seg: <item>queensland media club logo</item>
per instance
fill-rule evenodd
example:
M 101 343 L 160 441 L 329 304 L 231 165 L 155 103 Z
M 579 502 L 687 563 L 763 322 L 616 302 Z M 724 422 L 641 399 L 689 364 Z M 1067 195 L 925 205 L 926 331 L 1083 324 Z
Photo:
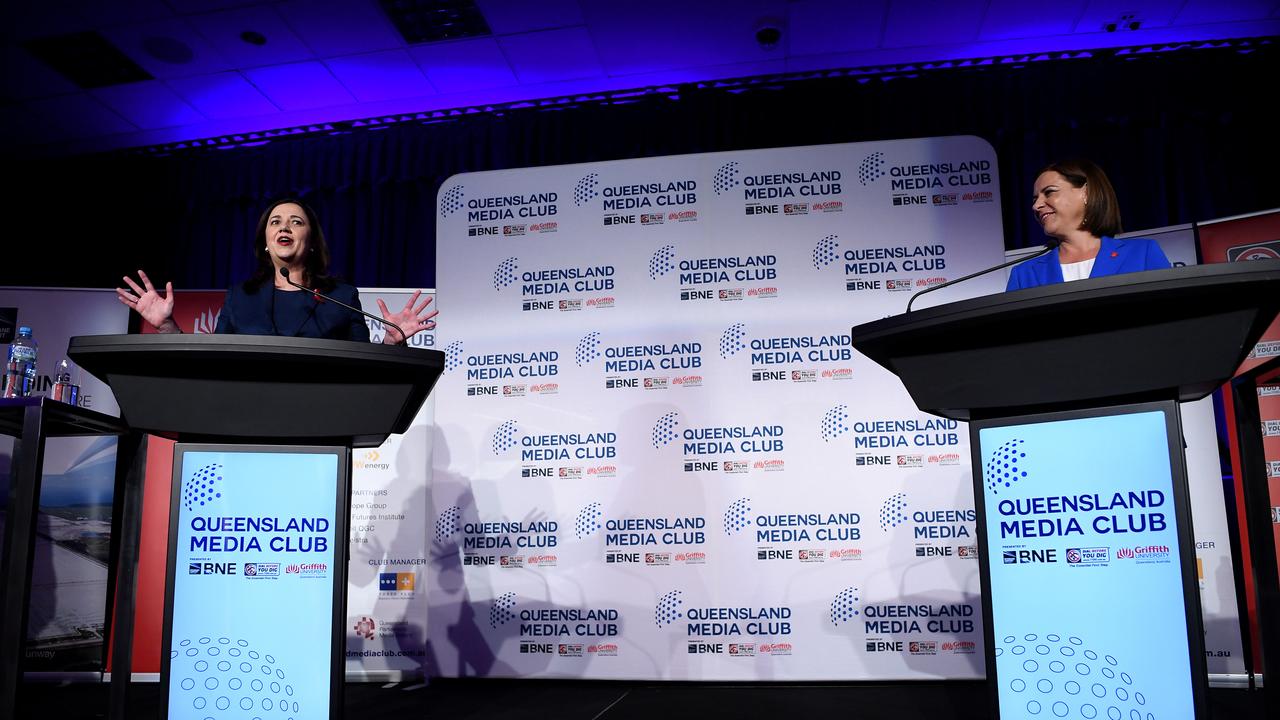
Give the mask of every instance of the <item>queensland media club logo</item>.
M 223 465 L 214 463 L 196 469 L 183 485 L 182 496 L 182 503 L 188 512 L 196 511 L 222 498 L 223 482 Z
M 1026 467 L 1026 456 L 1025 439 L 1011 439 L 999 445 L 992 453 L 984 466 L 984 477 L 988 491 L 994 495 L 999 495 L 1001 491 L 1006 491 L 1029 479 Z
M 438 210 L 439 214 L 444 217 L 450 217 L 465 206 L 465 186 L 461 185 L 457 185 L 442 191 L 439 197 Z

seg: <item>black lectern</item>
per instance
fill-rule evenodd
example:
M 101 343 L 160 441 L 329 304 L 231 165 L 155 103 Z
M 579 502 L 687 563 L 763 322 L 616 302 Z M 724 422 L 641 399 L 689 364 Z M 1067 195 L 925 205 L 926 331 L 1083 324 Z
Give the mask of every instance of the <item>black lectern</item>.
M 1086 280 L 961 301 L 853 327 L 852 345 L 900 378 L 921 410 L 969 422 L 981 567 L 987 668 L 994 717 L 1205 717 L 1206 675 L 1178 402 L 1200 399 L 1228 380 L 1280 309 L 1280 260 L 1172 269 Z
M 345 617 L 351 448 L 376 446 L 407 429 L 444 368 L 442 352 L 319 339 L 214 335 L 145 335 L 72 338 L 68 355 L 112 388 L 129 428 L 176 439 L 172 493 L 161 677 L 167 718 L 201 718 L 212 715 L 341 717 L 345 650 Z M 123 693 L 115 693 L 116 672 L 128 680 L 128 665 L 113 667 L 113 717 L 123 717 Z M 119 569 L 123 589 L 135 587 L 136 560 Z M 133 604 L 116 603 L 116 617 L 132 618 Z M 116 636 L 117 648 L 132 637 Z

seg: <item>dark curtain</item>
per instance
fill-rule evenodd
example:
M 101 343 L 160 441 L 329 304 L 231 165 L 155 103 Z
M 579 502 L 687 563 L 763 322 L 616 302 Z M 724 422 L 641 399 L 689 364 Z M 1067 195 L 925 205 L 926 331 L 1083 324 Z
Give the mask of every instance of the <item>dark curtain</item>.
M 165 154 L 128 152 L 82 157 L 13 159 L 17 185 L 10 210 L 11 251 L 0 269 L 0 285 L 114 286 L 122 274 L 140 267 L 183 288 L 222 288 L 247 276 L 251 267 L 251 232 L 267 199 L 284 194 L 299 194 L 318 210 L 331 245 L 334 272 L 362 286 L 435 286 L 435 195 L 447 177 L 461 172 L 724 150 L 966 134 L 984 137 L 998 152 L 1006 247 L 1038 244 L 1042 238 L 1028 208 L 1034 172 L 1054 158 L 1088 156 L 1106 167 L 1118 191 L 1127 228 L 1151 228 L 1280 207 L 1266 178 L 1274 176 L 1280 154 L 1273 114 L 1267 109 L 1277 70 L 1277 52 L 1265 41 L 1248 50 L 1219 48 L 991 65 L 985 67 L 749 83 L 728 87 L 679 87 L 674 94 L 651 94 L 623 102 L 587 101 L 537 108 L 465 114 L 432 123 L 413 122 L 282 140 L 254 148 L 180 150 Z

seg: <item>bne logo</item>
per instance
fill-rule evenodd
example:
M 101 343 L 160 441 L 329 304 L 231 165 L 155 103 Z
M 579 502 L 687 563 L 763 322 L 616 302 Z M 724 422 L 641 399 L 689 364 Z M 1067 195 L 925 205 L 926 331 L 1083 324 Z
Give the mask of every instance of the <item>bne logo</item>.
M 236 575 L 236 563 L 191 562 L 188 569 L 189 575 Z
M 878 640 L 872 641 L 870 640 L 866 642 L 866 652 L 902 652 L 904 649 L 904 641 L 882 641 Z
M 1057 549 L 1043 549 L 1041 550 L 1007 550 L 1002 552 L 1003 564 L 1021 564 L 1044 563 L 1058 563 Z
M 710 643 L 690 642 L 688 645 L 688 654 L 722 654 L 724 651 L 724 643 Z

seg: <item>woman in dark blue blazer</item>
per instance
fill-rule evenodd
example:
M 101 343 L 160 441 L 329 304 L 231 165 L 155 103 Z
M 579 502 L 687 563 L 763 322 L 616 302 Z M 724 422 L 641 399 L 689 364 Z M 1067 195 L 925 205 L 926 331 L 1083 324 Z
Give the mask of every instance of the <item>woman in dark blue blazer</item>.
M 326 303 L 287 282 L 280 271 L 287 268 L 292 281 L 355 307 L 361 307 L 356 288 L 328 275 L 329 255 L 324 235 L 312 209 L 297 199 L 286 198 L 273 202 L 261 215 L 254 237 L 257 268 L 249 280 L 228 290 L 215 332 L 224 333 L 326 338 L 368 342 L 371 338 L 363 317 L 333 303 Z M 155 289 L 144 272 L 139 270 L 141 285 L 126 276 L 123 280 L 131 289 L 117 288 L 118 298 L 163 334 L 183 332 L 172 319 L 173 307 L 172 283 L 167 283 L 163 296 Z M 377 300 L 387 327 L 383 342 L 394 343 L 404 340 L 393 326 L 398 325 L 408 336 L 433 328 L 437 311 L 425 312 L 432 299 L 428 298 L 417 306 L 420 293 L 415 293 L 401 311 L 392 314 L 382 300 Z
M 1113 236 L 1122 231 L 1120 213 L 1114 189 L 1103 170 L 1089 160 L 1072 160 L 1051 164 L 1039 173 L 1034 185 L 1032 210 L 1047 235 L 1061 241 L 1058 250 L 1013 267 L 1006 290 L 1016 290 L 1072 280 L 1148 270 L 1169 268 L 1170 264 L 1157 242 L 1144 238 L 1117 239 Z

